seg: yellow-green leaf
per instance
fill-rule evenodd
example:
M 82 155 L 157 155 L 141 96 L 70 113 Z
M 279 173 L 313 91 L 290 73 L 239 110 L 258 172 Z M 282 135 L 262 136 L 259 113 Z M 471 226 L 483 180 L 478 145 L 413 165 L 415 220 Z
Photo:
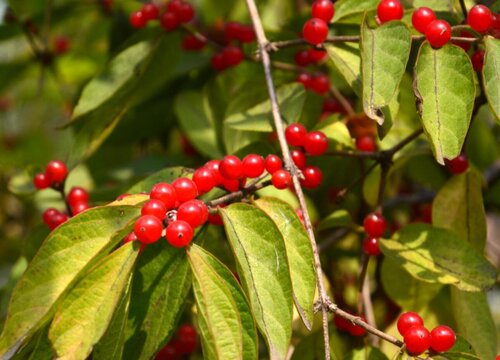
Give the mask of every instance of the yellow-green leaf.
M 500 119 L 500 86 L 499 88 L 500 80 L 500 40 L 489 37 L 485 37 L 485 42 L 486 48 L 482 73 L 486 97 L 491 108 L 498 121 Z

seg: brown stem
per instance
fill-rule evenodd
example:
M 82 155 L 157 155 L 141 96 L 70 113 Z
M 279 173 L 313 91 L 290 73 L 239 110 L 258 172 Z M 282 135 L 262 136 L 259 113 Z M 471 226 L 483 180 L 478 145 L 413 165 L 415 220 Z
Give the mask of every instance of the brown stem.
M 370 258 L 371 257 L 365 254 L 363 256 L 363 260 L 361 270 L 359 277 L 358 294 L 357 308 L 358 314 L 364 313 L 363 312 L 363 297 L 362 295 L 367 273 Z
M 257 191 L 272 184 L 271 179 L 263 182 L 259 183 L 252 184 L 238 191 L 227 194 L 216 199 L 211 200 L 206 203 L 207 206 L 213 208 L 217 207 L 219 205 L 230 203 L 241 199 L 250 194 L 252 194 Z

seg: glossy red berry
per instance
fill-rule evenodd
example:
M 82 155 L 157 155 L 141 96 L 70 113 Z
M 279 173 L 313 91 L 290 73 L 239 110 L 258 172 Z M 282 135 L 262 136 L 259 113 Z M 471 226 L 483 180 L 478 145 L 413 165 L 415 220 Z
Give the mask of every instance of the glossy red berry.
M 265 162 L 265 168 L 268 173 L 271 174 L 281 169 L 282 169 L 283 166 L 281 158 L 276 155 L 272 154 L 271 154 L 266 157 Z
M 177 220 L 182 220 L 188 223 L 194 228 L 198 227 L 202 225 L 207 221 L 208 217 L 208 209 L 206 205 L 200 200 L 190 200 L 180 205 L 177 211 Z
M 161 200 L 155 199 L 151 199 L 148 201 L 142 206 L 141 211 L 141 215 L 150 215 L 154 216 L 160 220 L 163 221 L 167 211 L 167 209 L 165 205 Z
M 312 48 L 308 50 L 309 58 L 310 62 L 312 62 L 316 63 L 321 61 L 326 58 L 327 54 L 328 53 L 324 50 L 317 50 Z
M 309 65 L 311 61 L 310 57 L 309 56 L 309 51 L 307 50 L 303 50 L 299 51 L 295 54 L 294 59 L 295 63 L 299 66 L 303 66 L 304 67 Z
M 47 177 L 51 184 L 51 185 L 55 185 L 63 183 L 65 181 L 68 171 L 66 165 L 61 161 L 56 160 L 49 162 L 47 166 L 46 165 L 45 173 Z
M 369 213 L 364 219 L 363 224 L 365 232 L 371 237 L 379 238 L 383 235 L 386 229 L 386 222 L 384 218 L 381 214 L 375 213 Z
M 64 213 L 58 212 L 52 216 L 50 220 L 47 224 L 50 230 L 54 230 L 55 229 L 60 225 L 67 221 L 68 219 L 68 215 Z
M 328 140 L 325 135 L 325 134 L 320 131 L 313 131 L 308 133 L 305 139 L 304 143 L 304 147 L 307 153 L 313 156 L 319 156 L 324 154 L 328 148 Z
M 330 89 L 330 80 L 328 76 L 324 74 L 319 74 L 312 78 L 311 85 L 312 90 L 318 94 L 323 95 L 327 93 Z
M 296 166 L 300 169 L 304 169 L 307 164 L 307 160 L 305 155 L 301 150 L 293 149 L 295 150 L 291 150 L 290 155 L 291 153 L 291 157 Z
M 379 239 L 370 237 L 364 240 L 363 245 L 363 250 L 366 255 L 371 256 L 378 256 L 380 253 Z
M 194 199 L 198 196 L 198 191 L 195 183 L 191 180 L 184 177 L 182 177 L 177 179 L 172 182 L 172 186 L 173 186 L 177 195 L 177 200 L 181 203 Z
M 196 170 L 193 175 L 192 180 L 196 185 L 199 192 L 201 194 L 211 191 L 216 185 L 216 176 L 212 170 L 205 166 Z
M 202 40 L 195 36 L 190 34 L 188 34 L 182 39 L 182 43 L 181 45 L 184 50 L 189 51 L 194 51 L 201 50 L 206 45 L 206 41 Z
M 265 164 L 265 160 L 260 155 L 254 154 L 250 154 L 245 156 L 242 162 L 243 170 L 243 176 L 250 178 L 256 178 L 260 176 L 264 172 Z
M 212 171 L 215 177 L 215 185 L 217 186 L 221 184 L 223 180 L 223 178 L 219 171 L 220 161 L 218 160 L 210 160 L 205 164 L 205 168 L 206 167 Z
M 146 25 L 147 22 L 145 17 L 142 11 L 137 11 L 132 13 L 131 14 L 129 20 L 130 24 L 135 28 L 137 29 L 142 28 Z
M 430 334 L 430 347 L 433 351 L 438 352 L 445 352 L 451 349 L 455 343 L 456 339 L 456 336 L 453 330 L 447 326 L 439 325 L 432 330 Z
M 302 83 L 305 89 L 311 89 L 312 87 L 313 82 L 313 78 L 310 74 L 306 73 L 301 73 L 297 75 L 296 81 Z
M 224 59 L 224 55 L 221 53 L 215 53 L 211 58 L 211 65 L 214 70 L 218 71 L 222 71 L 226 69 L 226 64 Z
M 72 187 L 70 191 L 67 196 L 67 200 L 70 205 L 72 206 L 78 203 L 84 202 L 84 203 L 88 202 L 89 198 L 89 194 L 88 193 L 84 188 L 80 187 Z
M 71 206 L 72 214 L 75 215 L 79 214 L 84 211 L 90 208 L 88 202 L 78 202 L 72 205 Z
M 451 160 L 445 159 L 445 164 L 447 168 L 452 174 L 457 175 L 462 173 L 466 171 L 467 170 L 469 165 L 467 156 L 463 153 L 457 157 Z
M 483 32 L 487 31 L 490 27 L 492 23 L 492 14 L 490 10 L 486 6 L 482 5 L 476 5 L 471 8 L 468 14 L 467 18 L 467 22 L 471 27 L 473 29 L 479 32 Z
M 139 218 L 136 222 L 134 226 L 134 232 L 140 242 L 147 244 L 153 243 L 160 239 L 162 233 L 163 227 L 162 223 L 156 216 L 148 215 L 144 215 Z
M 410 328 L 405 332 L 404 337 L 404 341 L 407 351 L 412 355 L 417 355 L 421 354 L 429 349 L 430 343 L 430 334 L 428 330 L 422 326 L 418 325 Z
M 272 176 L 271 180 L 274 187 L 281 190 L 288 188 L 291 184 L 292 180 L 291 176 L 289 172 L 283 169 L 282 169 L 275 171 L 272 175 Z
M 327 23 L 323 20 L 318 18 L 312 18 L 305 23 L 303 29 L 303 36 L 306 41 L 314 45 L 317 45 L 323 42 L 327 38 L 328 34 L 328 27 Z
M 435 48 L 439 48 L 443 46 L 448 43 L 451 38 L 451 27 L 447 21 L 443 20 L 433 20 L 427 27 L 425 32 L 425 36 L 430 45 Z
M 235 192 L 239 190 L 241 185 L 240 183 L 240 179 L 228 179 L 224 178 L 222 183 L 222 187 L 229 192 Z
M 181 23 L 186 23 L 190 21 L 194 18 L 195 13 L 194 9 L 191 4 L 187 3 L 188 2 L 183 2 L 176 13 L 178 21 Z
M 285 136 L 288 144 L 292 146 L 300 146 L 304 145 L 305 138 L 307 134 L 307 129 L 302 125 L 298 123 L 293 123 L 289 125 L 288 125 L 286 129 L 285 130 Z
M 49 226 L 53 221 L 54 216 L 57 214 L 61 214 L 62 213 L 58 210 L 54 208 L 49 208 L 45 210 L 42 215 L 42 218 L 45 224 L 46 224 Z
M 179 23 L 179 21 L 176 14 L 170 11 L 166 11 L 160 18 L 160 24 L 163 29 L 169 32 L 174 30 L 178 27 Z
M 375 139 L 371 136 L 363 136 L 356 138 L 356 146 L 357 150 L 367 152 L 372 152 L 376 150 L 376 143 Z
M 222 52 L 224 63 L 226 68 L 235 66 L 239 64 L 243 61 L 244 57 L 244 54 L 240 47 L 230 45 L 230 46 L 225 47 Z
M 328 23 L 329 22 L 330 22 L 334 15 L 334 4 L 329 0 L 315 0 L 312 5 L 312 17 L 321 19 Z
M 178 220 L 171 223 L 167 226 L 166 233 L 166 238 L 169 243 L 170 244 L 175 247 L 183 247 L 188 245 L 191 241 L 194 233 L 193 229 L 190 224 L 185 221 Z
M 397 324 L 397 328 L 399 332 L 403 337 L 407 330 L 413 326 L 423 326 L 423 321 L 422 319 L 417 313 L 413 312 L 404 312 L 398 319 Z
M 475 51 L 471 57 L 471 60 L 474 70 L 478 72 L 482 71 L 484 64 L 484 58 L 485 52 L 482 50 L 477 50 L 476 53 Z
M 38 173 L 34 176 L 33 183 L 36 189 L 41 190 L 50 187 L 51 183 L 45 173 Z
M 415 29 L 420 33 L 424 34 L 429 24 L 437 18 L 433 10 L 427 7 L 420 7 L 413 12 L 412 19 L 412 24 Z
M 303 170 L 302 168 L 302 173 L 304 177 L 301 181 L 302 186 L 307 189 L 314 189 L 318 187 L 321 183 L 323 178 L 322 171 L 318 168 L 314 166 L 306 166 Z
M 380 22 L 383 23 L 393 20 L 399 20 L 403 17 L 404 13 L 404 9 L 400 2 L 396 0 L 381 0 L 377 8 L 377 16 Z
M 178 353 L 183 354 L 189 354 L 193 353 L 196 349 L 198 341 L 197 340 L 197 333 L 194 327 L 188 324 L 183 324 L 185 325 L 180 326 L 178 330 L 176 340 L 174 345 Z
M 240 159 L 233 155 L 226 155 L 220 163 L 219 168 L 220 173 L 223 178 L 230 179 L 237 179 L 243 177 L 243 165 Z
M 142 12 L 145 19 L 147 21 L 153 20 L 158 18 L 159 13 L 159 9 L 158 8 L 155 4 L 151 3 L 145 3 L 142 7 L 140 11 Z
M 150 193 L 150 199 L 157 199 L 163 202 L 168 210 L 175 208 L 178 200 L 175 188 L 171 184 L 165 183 L 156 183 L 153 187 Z

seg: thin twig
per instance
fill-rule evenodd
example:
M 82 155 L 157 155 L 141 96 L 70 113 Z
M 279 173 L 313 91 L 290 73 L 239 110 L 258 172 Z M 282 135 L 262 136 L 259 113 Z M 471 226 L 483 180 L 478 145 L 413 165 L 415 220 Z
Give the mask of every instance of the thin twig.
M 462 12 L 465 19 L 467 18 L 467 13 L 468 15 L 467 9 L 465 3 L 465 1 L 463 0 L 461 0 L 459 1 Z
M 364 307 L 364 313 L 366 317 L 368 323 L 375 328 L 376 328 L 375 316 L 372 302 L 370 290 L 369 281 L 365 280 L 362 291 L 362 296 Z M 370 339 L 372 346 L 378 347 L 380 342 L 378 337 L 373 334 L 370 334 Z
M 259 183 L 252 184 L 242 189 L 225 195 L 213 200 L 206 202 L 206 205 L 211 208 L 215 208 L 219 205 L 230 203 L 241 199 L 250 194 L 252 194 L 257 191 L 272 184 L 271 180 L 270 180 Z
M 347 114 L 347 115 L 351 116 L 355 115 L 354 109 L 353 108 L 348 100 L 342 94 L 332 83 L 330 86 L 330 92 L 329 90 L 330 95 L 338 101 L 344 110 Z
M 367 274 L 368 267 L 370 258 L 371 257 L 365 254 L 364 253 L 363 257 L 361 269 L 359 277 L 358 294 L 357 308 L 358 314 L 359 314 L 363 313 L 363 298 L 362 294 Z
M 295 192 L 299 202 L 304 218 L 304 222 L 312 248 L 314 257 L 318 292 L 321 305 L 323 328 L 323 334 L 326 360 L 330 360 L 329 330 L 328 325 L 328 310 L 326 306 L 329 301 L 323 282 L 323 274 L 315 237 L 313 229 L 304 196 L 300 183 L 298 175 L 298 170 L 291 159 L 290 152 L 284 133 L 284 126 L 280 112 L 275 88 L 271 72 L 271 63 L 268 51 L 268 43 L 256 5 L 254 0 L 246 0 L 247 7 L 250 15 L 257 38 L 259 47 L 259 51 L 264 70 L 271 106 L 274 123 L 286 167 L 290 170 L 294 185 Z

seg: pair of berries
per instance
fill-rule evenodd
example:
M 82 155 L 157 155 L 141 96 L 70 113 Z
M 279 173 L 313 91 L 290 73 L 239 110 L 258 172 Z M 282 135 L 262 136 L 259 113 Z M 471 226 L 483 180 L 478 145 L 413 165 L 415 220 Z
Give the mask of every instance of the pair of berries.
M 451 38 L 451 33 L 452 33 L 450 24 L 446 21 L 437 19 L 433 10 L 427 7 L 421 7 L 416 9 L 412 15 L 412 25 L 416 30 L 425 35 L 426 39 L 433 48 L 440 48 L 449 42 Z
M 186 324 L 179 327 L 176 334 L 173 339 L 162 348 L 158 353 L 155 358 L 155 360 L 180 360 L 183 355 L 187 355 L 193 353 L 196 349 L 198 344 L 197 333 L 195 329 L 192 325 Z
M 324 95 L 329 92 L 330 88 L 330 80 L 328 76 L 324 74 L 311 75 L 311 74 L 304 72 L 298 75 L 296 81 L 302 83 L 306 90 L 311 90 L 315 92 L 320 95 Z
M 55 189 L 60 189 L 63 185 L 66 179 L 68 172 L 68 170 L 64 162 L 57 160 L 53 160 L 48 163 L 44 173 L 37 173 L 34 177 L 33 182 L 35 187 L 39 190 L 45 189 L 51 187 Z
M 253 43 L 256 39 L 256 35 L 254 30 L 251 25 L 242 24 L 237 22 L 229 22 L 224 25 L 225 42 L 229 43 L 233 41 L 237 41 L 243 44 L 248 43 Z
M 335 10 L 334 5 L 330 0 L 316 0 L 312 5 L 312 18 L 305 23 L 303 27 L 303 36 L 306 41 L 313 45 L 317 45 L 323 43 L 326 39 L 328 35 L 328 24 L 332 19 L 334 15 Z
M 189 22 L 194 18 L 195 12 L 191 4 L 188 3 L 181 0 L 170 0 L 166 6 L 166 11 L 160 15 L 160 8 L 152 3 L 145 3 L 140 10 L 133 12 L 130 16 L 129 22 L 133 27 L 138 29 L 146 26 L 148 22 L 159 19 L 161 27 L 168 31 L 174 31 L 180 24 Z
M 53 230 L 68 220 L 68 215 L 54 208 L 49 208 L 44 211 L 42 215 L 43 222 L 47 225 L 50 230 Z
M 298 123 L 291 123 L 285 130 L 285 136 L 288 144 L 292 146 L 299 147 L 303 147 L 306 152 L 310 155 L 314 156 L 318 156 L 323 155 L 327 151 L 328 147 L 328 140 L 325 134 L 320 131 L 315 131 L 307 132 L 306 128 L 302 125 Z M 301 168 L 298 163 L 297 165 L 300 169 Z
M 211 64 L 213 69 L 217 71 L 222 71 L 235 66 L 239 65 L 244 59 L 244 53 L 241 48 L 233 45 L 227 46 L 221 51 L 213 55 L 211 59 Z
M 352 322 L 337 315 L 335 315 L 334 320 L 334 322 L 338 330 L 346 332 L 353 336 L 363 336 L 366 334 L 366 330 L 363 328 L 353 323 Z M 366 322 L 365 316 L 361 316 L 361 319 Z
M 368 236 L 363 243 L 363 252 L 369 256 L 376 256 L 380 254 L 379 238 L 384 235 L 387 225 L 385 219 L 381 214 L 377 213 L 370 213 L 364 218 L 363 225 L 364 229 Z
M 397 327 L 399 332 L 403 337 L 406 348 L 409 354 L 416 356 L 421 354 L 430 349 L 435 352 L 445 352 L 451 349 L 455 343 L 456 339 L 456 335 L 452 329 L 443 325 L 436 326 L 430 333 L 423 325 L 424 325 L 422 318 L 416 312 L 404 312 L 399 318 L 397 322 Z

